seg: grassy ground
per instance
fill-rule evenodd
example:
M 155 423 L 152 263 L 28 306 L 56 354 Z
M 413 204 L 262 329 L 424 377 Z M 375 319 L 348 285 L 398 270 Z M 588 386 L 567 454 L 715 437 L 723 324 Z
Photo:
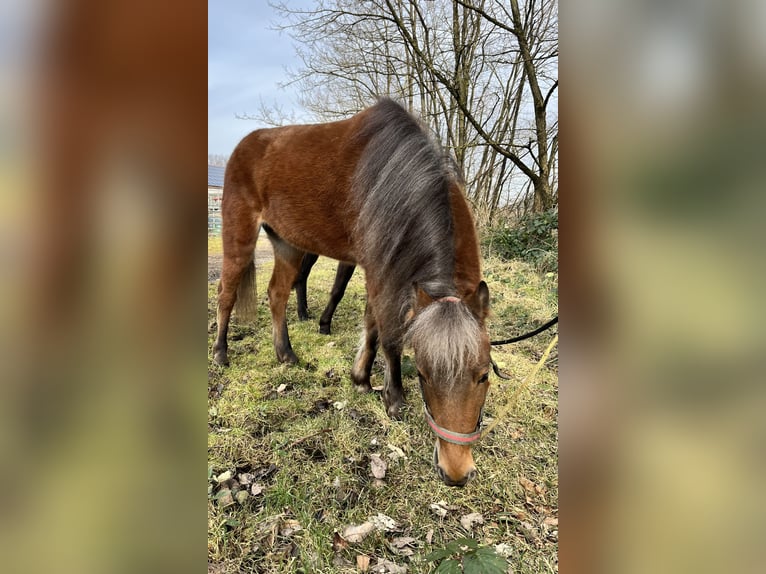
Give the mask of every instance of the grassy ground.
M 334 318 L 332 336 L 319 335 L 317 323 L 334 277 L 335 263 L 321 257 L 309 279 L 309 307 L 314 319 L 298 323 L 293 295 L 287 310 L 292 345 L 302 362 L 296 367 L 277 365 L 271 341 L 270 320 L 265 298 L 271 263 L 258 266 L 259 317 L 253 325 L 234 321 L 230 333 L 230 367 L 223 369 L 209 361 L 209 462 L 208 547 L 210 572 L 356 572 L 365 570 L 380 571 L 383 559 L 407 567 L 409 572 L 432 572 L 435 566 L 422 557 L 457 538 L 470 537 L 505 554 L 513 572 L 557 572 L 558 527 L 557 522 L 557 352 L 520 397 L 510 415 L 473 449 L 479 477 L 463 489 L 445 487 L 430 467 L 434 439 L 424 419 L 410 350 L 403 357 L 404 385 L 407 396 L 402 421 L 391 421 L 386 414 L 379 394 L 359 395 L 351 389 L 349 373 L 359 337 L 365 297 L 362 272 L 358 269 Z M 557 313 L 557 275 L 540 275 L 526 264 L 485 259 L 485 275 L 492 295 L 494 315 L 490 325 L 491 338 L 502 338 L 526 331 Z M 550 332 L 533 339 L 492 351 L 496 361 L 513 379 L 503 382 L 493 375 L 484 418 L 490 420 L 536 363 L 551 337 Z M 397 523 L 387 531 L 375 531 L 358 543 L 347 543 L 336 535 L 350 525 L 361 524 L 380 513 Z M 389 464 L 383 481 L 372 478 L 369 460 L 377 453 Z M 215 318 L 215 283 L 208 283 L 209 321 Z M 470 513 L 481 513 L 484 523 L 464 526 L 459 518 Z M 381 362 L 374 369 L 373 386 L 382 384 Z

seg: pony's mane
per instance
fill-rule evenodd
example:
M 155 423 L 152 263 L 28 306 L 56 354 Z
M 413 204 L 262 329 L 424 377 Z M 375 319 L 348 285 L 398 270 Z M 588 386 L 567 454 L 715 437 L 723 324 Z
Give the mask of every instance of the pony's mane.
M 367 110 L 357 137 L 366 144 L 354 175 L 352 195 L 360 210 L 355 232 L 361 245 L 360 262 L 367 273 L 374 273 L 378 283 L 395 299 L 398 311 L 408 308 L 414 282 L 434 297 L 454 295 L 454 242 L 449 190 L 456 178 L 447 156 L 422 125 L 403 108 L 390 99 L 381 99 L 377 104 Z
M 417 357 L 429 365 L 433 379 L 448 387 L 454 385 L 467 366 L 478 362 L 480 351 L 481 329 L 477 319 L 463 302 L 442 302 L 438 301 L 429 305 L 414 317 L 405 336 L 413 348 Z

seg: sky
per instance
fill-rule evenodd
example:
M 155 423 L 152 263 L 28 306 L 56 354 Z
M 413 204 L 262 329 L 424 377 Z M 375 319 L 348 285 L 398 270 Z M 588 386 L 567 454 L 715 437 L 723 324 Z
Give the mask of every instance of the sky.
M 278 104 L 289 115 L 292 110 L 300 111 L 295 92 L 291 88 L 281 89 L 277 85 L 288 80 L 286 68 L 297 69 L 300 64 L 293 47 L 293 41 L 287 33 L 270 29 L 278 21 L 277 14 L 266 0 L 210 0 L 208 4 L 208 153 L 229 155 L 241 138 L 249 132 L 263 126 L 256 121 L 236 119 L 235 114 L 256 114 L 262 99 L 266 105 Z M 310 6 L 314 3 L 310 0 L 290 0 L 290 7 Z

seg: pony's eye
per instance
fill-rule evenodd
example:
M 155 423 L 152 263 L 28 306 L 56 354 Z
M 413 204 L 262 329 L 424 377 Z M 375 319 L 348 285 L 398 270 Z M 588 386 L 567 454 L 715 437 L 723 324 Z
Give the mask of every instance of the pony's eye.
M 490 372 L 486 372 L 478 381 L 478 384 L 486 383 L 488 381 L 489 373 Z

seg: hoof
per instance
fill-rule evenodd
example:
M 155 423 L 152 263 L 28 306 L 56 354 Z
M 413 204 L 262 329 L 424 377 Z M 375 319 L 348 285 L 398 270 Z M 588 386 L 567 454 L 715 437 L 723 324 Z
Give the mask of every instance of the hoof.
M 227 353 L 224 351 L 219 351 L 214 354 L 213 359 L 215 363 L 219 365 L 224 367 L 229 366 L 229 361 L 227 357 Z
M 298 358 L 293 352 L 289 352 L 284 354 L 283 356 L 278 356 L 278 361 L 283 364 L 294 365 L 298 363 Z
M 319 330 L 320 334 L 329 335 L 331 334 L 331 330 L 330 325 L 324 325 L 320 324 Z
M 389 417 L 394 420 L 402 420 L 401 413 L 400 415 L 400 410 L 401 404 L 387 406 L 386 410 Z
M 368 381 L 368 383 L 366 384 L 360 383 L 356 383 L 354 384 L 354 388 L 357 392 L 362 393 L 370 393 L 374 391 Z

